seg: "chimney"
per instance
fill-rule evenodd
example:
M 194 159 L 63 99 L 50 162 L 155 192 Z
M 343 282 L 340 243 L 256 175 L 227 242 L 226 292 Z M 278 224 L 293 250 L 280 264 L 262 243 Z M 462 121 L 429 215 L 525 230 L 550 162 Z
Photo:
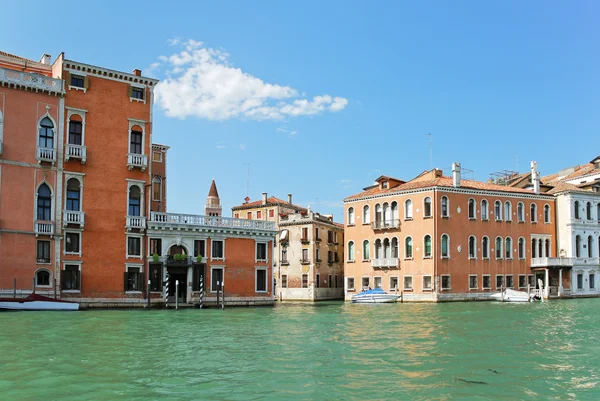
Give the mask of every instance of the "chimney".
M 262 194 L 262 205 L 266 205 L 267 201 L 267 194 L 268 193 L 264 192 Z
M 137 76 L 141 76 L 142 72 L 140 69 L 134 69 L 133 71 L 133 75 Z
M 453 182 L 453 186 L 456 187 L 460 187 L 461 177 L 461 167 L 459 163 L 454 163 L 452 164 Z
M 292 201 L 292 194 L 290 193 L 288 193 L 288 203 L 290 203 L 291 205 Z
M 533 189 L 535 194 L 539 194 L 540 192 L 540 175 L 538 171 L 537 173 L 537 162 L 532 160 L 531 165 L 531 177 L 533 185 Z
M 51 55 L 47 54 L 43 54 L 40 59 L 40 63 L 46 65 L 50 65 L 51 59 Z

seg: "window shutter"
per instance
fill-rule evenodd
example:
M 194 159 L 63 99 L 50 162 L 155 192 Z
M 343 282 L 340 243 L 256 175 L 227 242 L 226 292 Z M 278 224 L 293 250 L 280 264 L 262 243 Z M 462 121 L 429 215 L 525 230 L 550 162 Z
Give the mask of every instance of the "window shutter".
M 135 274 L 138 276 L 137 284 L 138 282 L 138 291 L 145 293 L 146 291 L 146 287 L 147 287 L 145 278 L 144 277 L 144 273 L 142 272 L 138 273 Z
M 80 291 L 81 291 L 81 271 L 77 270 L 75 271 L 76 283 L 76 289 Z
M 128 282 L 129 274 L 128 272 L 124 272 L 124 291 L 128 291 Z
M 67 271 L 65 270 L 61 270 L 60 279 L 61 290 L 64 290 L 65 285 L 67 276 Z
M 86 76 L 84 76 L 84 88 L 87 89 L 89 88 L 89 78 L 86 74 Z
M 67 86 L 71 84 L 71 75 L 68 71 L 64 71 L 64 73 L 63 78 Z
M 128 95 L 131 99 L 132 95 L 132 86 L 130 86 L 132 85 L 128 86 Z
M 142 99 L 145 100 L 146 98 L 146 89 L 144 88 L 142 88 Z

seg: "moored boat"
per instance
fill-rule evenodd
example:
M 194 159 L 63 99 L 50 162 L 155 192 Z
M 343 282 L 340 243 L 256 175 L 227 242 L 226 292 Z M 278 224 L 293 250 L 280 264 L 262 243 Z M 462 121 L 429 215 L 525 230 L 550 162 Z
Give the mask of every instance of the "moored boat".
M 494 300 L 504 302 L 530 302 L 534 301 L 534 294 L 522 291 L 518 291 L 507 288 L 500 292 L 492 294 L 491 296 Z
M 400 297 L 400 295 L 390 294 L 387 293 L 380 288 L 379 288 L 362 291 L 361 293 L 354 295 L 351 299 L 352 303 L 393 303 L 397 301 Z
M 35 294 L 31 294 L 25 298 L 0 298 L 0 310 L 13 310 L 36 311 L 50 310 L 51 311 L 75 311 L 79 310 L 79 303 L 51 298 Z

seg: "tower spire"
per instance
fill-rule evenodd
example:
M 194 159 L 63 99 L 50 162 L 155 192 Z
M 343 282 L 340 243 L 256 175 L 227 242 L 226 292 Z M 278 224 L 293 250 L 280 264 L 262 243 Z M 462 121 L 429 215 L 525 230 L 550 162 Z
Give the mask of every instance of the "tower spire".
M 222 217 L 222 209 L 220 204 L 220 200 L 218 192 L 216 185 L 215 180 L 213 179 L 208 193 L 207 200 L 205 207 L 205 216 L 215 216 Z

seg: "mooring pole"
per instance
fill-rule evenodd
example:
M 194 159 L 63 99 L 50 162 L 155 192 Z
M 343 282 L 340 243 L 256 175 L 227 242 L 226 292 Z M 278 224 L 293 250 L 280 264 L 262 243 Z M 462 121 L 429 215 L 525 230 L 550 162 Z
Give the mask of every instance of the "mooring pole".
M 179 293 L 178 295 L 179 285 L 179 280 L 176 280 L 176 289 L 175 293 L 176 292 L 175 296 L 176 302 L 176 310 L 178 310 L 178 297 Z
M 150 310 L 151 303 L 150 294 L 151 280 L 148 280 L 147 296 L 148 300 L 148 310 Z
M 54 282 L 55 280 L 54 287 L 54 296 L 56 300 L 57 298 L 57 281 L 55 278 Z
M 199 303 L 199 308 L 201 309 L 203 308 L 204 294 L 204 279 L 203 275 L 200 275 L 199 282 L 200 291 L 199 298 L 200 296 Z
M 224 310 L 225 308 L 225 300 L 224 283 L 224 278 L 221 283 L 222 295 L 222 300 L 221 309 Z
M 32 293 L 35 294 L 35 288 L 36 282 L 35 277 L 33 277 L 32 282 L 33 286 L 31 287 L 33 288 Z
M 217 281 L 217 296 L 216 305 L 218 309 L 219 305 L 220 283 L 221 282 Z
M 166 277 L 164 289 L 164 295 L 165 307 L 168 308 L 168 304 L 169 288 L 169 275 L 167 271 L 166 276 Z
M 13 298 L 16 298 L 16 294 L 17 282 L 16 278 L 14 278 L 13 283 Z

